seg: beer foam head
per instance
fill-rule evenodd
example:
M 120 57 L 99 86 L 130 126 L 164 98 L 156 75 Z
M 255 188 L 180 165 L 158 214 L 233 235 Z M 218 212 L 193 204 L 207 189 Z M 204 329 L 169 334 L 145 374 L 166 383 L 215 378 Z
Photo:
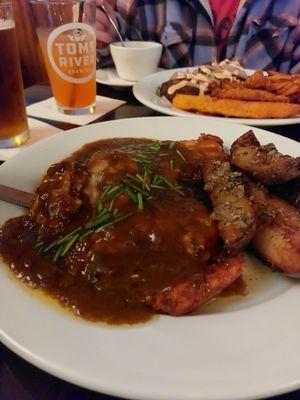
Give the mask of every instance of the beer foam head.
M 11 29 L 15 27 L 15 22 L 12 20 L 5 20 L 0 18 L 0 30 L 9 29 Z

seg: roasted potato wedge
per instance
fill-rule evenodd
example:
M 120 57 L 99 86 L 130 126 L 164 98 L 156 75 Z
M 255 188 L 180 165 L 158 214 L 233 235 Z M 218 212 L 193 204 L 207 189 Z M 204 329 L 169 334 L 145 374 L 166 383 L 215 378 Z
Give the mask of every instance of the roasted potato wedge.
M 203 171 L 203 177 L 205 185 L 205 189 L 209 194 L 213 207 L 212 217 L 217 221 L 219 232 L 224 241 L 225 248 L 229 251 L 232 252 L 245 248 L 253 238 L 256 226 L 253 206 L 245 193 L 245 189 L 242 180 L 241 174 L 237 172 L 233 172 L 229 162 L 213 160 L 204 162 L 202 169 Z
M 205 185 L 205 189 L 209 194 L 213 209 L 212 217 L 217 221 L 219 232 L 224 242 L 227 251 L 234 252 L 246 247 L 253 237 L 255 228 L 255 224 L 254 211 L 251 203 L 245 194 L 244 186 L 241 177 L 240 173 L 232 171 L 227 155 L 224 149 L 222 140 L 218 137 L 211 135 L 202 134 L 197 141 L 184 141 L 180 142 L 180 146 L 193 162 L 200 165 L 203 180 Z
M 300 157 L 294 158 L 288 155 L 284 155 L 277 151 L 276 147 L 272 144 L 262 146 L 252 131 L 248 131 L 234 142 L 231 147 L 231 162 L 243 172 L 257 181 L 267 185 L 280 184 L 294 179 L 300 176 Z
M 259 257 L 264 261 L 273 269 L 284 273 L 293 277 L 300 277 L 300 218 L 299 211 L 285 201 L 275 196 L 270 195 L 264 187 L 249 180 L 247 183 L 247 190 L 253 202 L 257 218 L 257 228 L 252 243 L 253 248 Z

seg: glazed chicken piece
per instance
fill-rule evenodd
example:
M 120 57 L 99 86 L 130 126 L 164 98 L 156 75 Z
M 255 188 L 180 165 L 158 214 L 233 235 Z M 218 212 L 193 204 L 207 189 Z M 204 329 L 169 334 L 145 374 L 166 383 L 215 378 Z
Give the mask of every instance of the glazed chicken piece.
M 232 171 L 228 158 L 223 147 L 223 143 L 221 139 L 212 135 L 201 135 L 197 141 L 184 141 L 179 144 L 189 153 L 189 157 L 193 163 L 201 165 L 202 175 L 206 190 L 209 194 L 213 209 L 212 217 L 216 220 L 220 234 L 224 241 L 225 248 L 231 252 L 237 251 L 246 247 L 253 237 L 255 229 L 255 219 L 253 207 L 245 192 L 241 176 L 238 172 Z
M 184 282 L 180 283 L 175 286 L 166 288 L 160 292 L 146 297 L 146 303 L 152 307 L 156 311 L 175 316 L 178 316 L 186 314 L 196 309 L 199 305 L 204 304 L 211 300 L 223 291 L 227 287 L 234 282 L 237 278 L 241 276 L 244 262 L 243 258 L 240 254 L 239 256 L 231 257 L 210 266 L 203 281 L 202 275 L 193 275 Z
M 273 144 L 261 145 L 257 139 L 253 131 L 248 131 L 234 142 L 231 147 L 231 162 L 243 172 L 257 181 L 264 184 L 268 185 L 284 183 L 300 176 L 300 157 L 294 158 L 290 156 L 281 154 Z
M 210 219 L 208 209 L 200 202 L 193 199 L 172 199 L 164 200 L 157 205 L 149 203 L 149 208 L 142 213 L 136 214 L 111 230 L 93 235 L 86 244 L 80 243 L 68 257 L 67 263 L 71 274 L 84 275 L 99 289 L 122 290 L 129 303 L 139 302 L 147 304 L 153 310 L 172 315 L 183 315 L 195 309 L 215 297 L 238 278 L 242 272 L 244 262 L 241 256 L 225 258 L 215 262 L 211 261 L 219 251 L 219 242 L 217 230 L 214 221 Z M 119 261 L 123 259 L 131 260 L 125 267 Z
M 300 277 L 300 218 L 299 211 L 294 207 L 278 197 L 270 195 L 264 187 L 258 184 L 248 181 L 247 186 L 247 190 L 253 201 L 257 218 L 257 229 L 252 242 L 252 246 L 259 256 L 273 269 L 284 273 L 290 276 Z
M 47 173 L 38 187 L 35 194 L 32 207 L 30 211 L 30 218 L 35 223 L 38 228 L 40 237 L 51 237 L 63 231 L 71 219 L 79 210 L 82 204 L 82 200 L 79 193 L 82 187 L 82 182 L 85 178 L 83 174 L 78 173 L 76 185 L 74 181 L 75 163 L 70 160 L 65 160 L 49 167 Z
M 95 153 L 83 162 L 76 162 L 73 155 L 60 163 L 50 166 L 40 185 L 37 187 L 32 207 L 30 212 L 30 216 L 38 228 L 40 238 L 55 236 L 65 229 L 75 215 L 81 212 L 90 215 L 93 209 L 96 205 L 104 186 L 112 184 L 118 179 L 128 173 L 137 173 L 137 166 L 128 156 L 120 153 L 113 152 L 112 154 Z
M 215 220 L 206 206 L 195 194 L 195 189 L 185 192 L 184 187 L 178 186 L 177 178 L 187 166 L 191 175 L 197 176 L 204 161 L 208 165 L 217 158 L 222 165 L 228 165 L 228 155 L 224 152 L 221 140 L 211 135 L 203 135 L 199 140 L 176 142 L 170 149 L 170 143 L 158 144 L 162 155 L 157 153 L 146 182 L 155 177 L 163 177 L 159 184 L 154 185 L 150 198 L 143 197 L 142 208 L 138 208 L 133 186 L 142 188 L 142 184 L 136 180 L 140 172 L 140 164 L 144 162 L 148 150 L 138 158 L 134 150 L 134 145 L 125 151 L 114 139 L 114 146 L 107 151 L 104 144 L 101 150 L 79 157 L 75 154 L 64 161 L 50 168 L 37 190 L 31 216 L 40 239 L 45 237 L 46 249 L 79 227 L 80 233 L 91 221 L 99 216 L 99 201 L 105 190 L 130 181 L 132 192 L 122 192 L 111 204 L 111 210 L 126 214 L 126 218 L 103 229 L 95 229 L 82 238 L 79 233 L 72 246 L 60 259 L 59 268 L 69 272 L 65 282 L 84 280 L 86 285 L 91 285 L 102 299 L 98 306 L 103 308 L 115 298 L 121 309 L 125 303 L 134 310 L 137 305 L 173 315 L 181 315 L 191 311 L 216 296 L 242 274 L 243 260 L 239 255 L 228 258 L 223 253 L 222 243 Z M 229 238 L 229 230 L 224 229 L 224 220 L 217 221 L 227 249 L 236 251 L 245 245 L 245 239 L 241 233 L 242 228 Z M 245 207 L 235 193 L 234 198 L 240 205 L 239 213 L 245 213 Z M 233 219 L 226 217 L 228 227 L 234 223 Z M 143 144 L 137 141 L 137 151 L 142 148 Z M 53 259 L 57 249 L 52 253 L 45 252 Z M 221 201 L 219 197 L 214 206 L 218 207 Z M 56 213 L 53 212 L 53 204 L 56 200 Z M 100 206 L 107 208 L 109 204 L 104 203 Z M 174 163 L 170 169 L 170 159 Z

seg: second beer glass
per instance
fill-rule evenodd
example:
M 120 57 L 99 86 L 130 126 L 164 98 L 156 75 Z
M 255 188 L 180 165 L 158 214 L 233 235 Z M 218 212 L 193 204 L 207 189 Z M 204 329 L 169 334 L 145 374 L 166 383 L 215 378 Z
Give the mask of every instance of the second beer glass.
M 96 0 L 68 0 L 64 1 L 38 0 L 30 0 L 31 7 L 36 25 L 39 40 L 53 92 L 59 111 L 67 114 L 76 115 L 92 113 L 95 111 L 96 97 L 96 82 L 95 78 L 96 66 L 96 39 L 95 34 Z
M 0 3 L 0 148 L 13 147 L 21 145 L 28 138 L 29 134 L 25 105 L 24 93 L 17 39 L 12 4 L 11 2 Z

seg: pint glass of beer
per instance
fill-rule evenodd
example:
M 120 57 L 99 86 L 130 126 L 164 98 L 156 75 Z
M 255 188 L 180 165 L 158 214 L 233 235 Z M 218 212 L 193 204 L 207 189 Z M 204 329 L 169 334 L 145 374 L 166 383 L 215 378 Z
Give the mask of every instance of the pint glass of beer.
M 92 113 L 95 111 L 96 97 L 96 80 L 95 76 L 96 68 L 96 40 L 95 31 L 96 9 L 96 0 L 29 0 L 34 19 L 40 44 L 47 70 L 53 92 L 59 111 L 65 114 L 76 115 Z
M 22 79 L 19 55 L 16 36 L 12 5 L 10 2 L 0 3 L 0 148 L 20 146 L 29 136 L 25 106 L 23 83 Z

